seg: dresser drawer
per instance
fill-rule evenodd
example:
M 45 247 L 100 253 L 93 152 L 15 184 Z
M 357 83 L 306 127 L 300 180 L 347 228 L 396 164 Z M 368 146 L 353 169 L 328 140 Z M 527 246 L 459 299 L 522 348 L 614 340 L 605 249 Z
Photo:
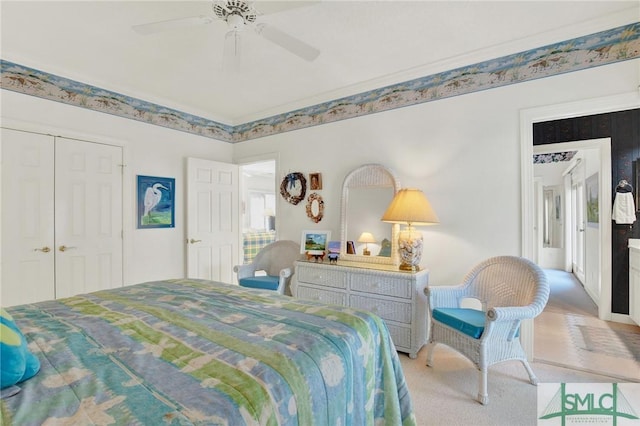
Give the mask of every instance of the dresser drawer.
M 297 290 L 297 298 L 302 299 L 321 302 L 327 304 L 332 304 L 344 306 L 347 306 L 347 300 L 346 293 L 319 289 L 317 288 L 304 286 L 299 283 Z
M 401 302 L 385 299 L 374 298 L 356 295 L 350 295 L 350 306 L 356 308 L 366 310 L 375 314 L 386 320 L 389 320 L 409 324 L 412 322 L 412 306 L 411 302 Z
M 337 288 L 346 289 L 347 280 L 347 276 L 345 272 L 337 270 L 333 270 L 330 268 L 313 268 L 315 267 L 305 265 L 297 267 L 297 281 L 300 283 L 306 283 Z
M 413 286 L 410 280 L 399 278 L 395 278 L 383 275 L 367 274 L 352 274 L 350 286 L 351 290 L 381 295 L 385 295 L 408 299 L 412 299 L 413 290 Z
M 393 342 L 397 349 L 398 348 L 407 349 L 412 347 L 411 344 L 411 327 L 403 327 L 392 324 L 386 322 L 386 324 Z

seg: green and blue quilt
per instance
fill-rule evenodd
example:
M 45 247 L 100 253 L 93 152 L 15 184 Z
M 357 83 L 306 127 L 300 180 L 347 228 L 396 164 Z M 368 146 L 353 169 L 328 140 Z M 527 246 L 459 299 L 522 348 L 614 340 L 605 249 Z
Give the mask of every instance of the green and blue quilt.
M 29 350 L 40 359 L 41 369 L 37 375 L 19 384 L 21 392 L 1 400 L 1 424 L 6 425 L 202 425 L 414 425 L 415 421 L 410 397 L 396 351 L 383 321 L 373 314 L 344 307 L 328 306 L 276 294 L 208 281 L 183 279 L 153 282 L 7 309 L 27 339 Z

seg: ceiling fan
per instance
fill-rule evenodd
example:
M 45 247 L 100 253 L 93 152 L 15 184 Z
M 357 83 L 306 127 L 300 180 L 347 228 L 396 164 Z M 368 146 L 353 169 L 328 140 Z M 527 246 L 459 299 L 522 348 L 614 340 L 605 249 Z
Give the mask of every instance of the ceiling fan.
M 314 61 L 320 53 L 318 49 L 268 24 L 256 22 L 259 16 L 264 14 L 254 8 L 255 1 L 235 0 L 215 0 L 212 7 L 216 16 L 198 16 L 174 19 L 146 24 L 136 25 L 132 27 L 135 32 L 144 35 L 217 22 L 225 22 L 229 29 L 225 36 L 223 60 L 226 63 L 235 63 L 237 68 L 240 55 L 241 34 L 245 28 L 252 27 L 257 34 L 301 58 L 308 61 Z M 311 4 L 315 2 L 292 2 L 287 8 L 293 7 L 303 4 Z

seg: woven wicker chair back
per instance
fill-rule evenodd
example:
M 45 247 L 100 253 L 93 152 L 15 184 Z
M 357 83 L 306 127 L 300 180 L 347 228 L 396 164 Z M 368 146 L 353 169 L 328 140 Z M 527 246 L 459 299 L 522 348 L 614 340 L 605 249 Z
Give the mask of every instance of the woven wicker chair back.
M 294 263 L 300 256 L 300 245 L 294 241 L 288 240 L 281 240 L 269 244 L 262 249 L 256 256 L 253 261 L 256 266 L 255 270 L 262 270 L 266 271 L 267 275 L 278 276 L 281 270 L 285 268 L 294 268 Z
M 544 292 L 545 288 L 539 288 L 540 285 L 545 286 L 546 280 L 537 266 L 525 259 L 511 256 L 500 256 L 486 260 L 475 267 L 467 276 L 464 281 L 468 285 L 467 290 L 468 296 L 480 300 L 485 311 L 494 307 L 517 306 L 527 306 L 533 303 L 538 296 L 545 297 L 537 293 Z

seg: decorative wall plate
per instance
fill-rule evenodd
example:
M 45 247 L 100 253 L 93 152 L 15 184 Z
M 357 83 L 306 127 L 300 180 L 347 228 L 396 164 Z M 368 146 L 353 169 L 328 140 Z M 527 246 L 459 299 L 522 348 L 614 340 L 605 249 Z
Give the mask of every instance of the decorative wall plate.
M 322 197 L 317 193 L 311 193 L 308 198 L 306 208 L 307 215 L 313 222 L 317 223 L 321 221 L 323 217 L 324 207 L 324 203 Z
M 295 173 L 290 173 L 283 178 L 280 187 L 280 193 L 285 200 L 291 204 L 296 205 L 305 198 L 306 192 L 306 179 L 302 173 L 294 172 Z

